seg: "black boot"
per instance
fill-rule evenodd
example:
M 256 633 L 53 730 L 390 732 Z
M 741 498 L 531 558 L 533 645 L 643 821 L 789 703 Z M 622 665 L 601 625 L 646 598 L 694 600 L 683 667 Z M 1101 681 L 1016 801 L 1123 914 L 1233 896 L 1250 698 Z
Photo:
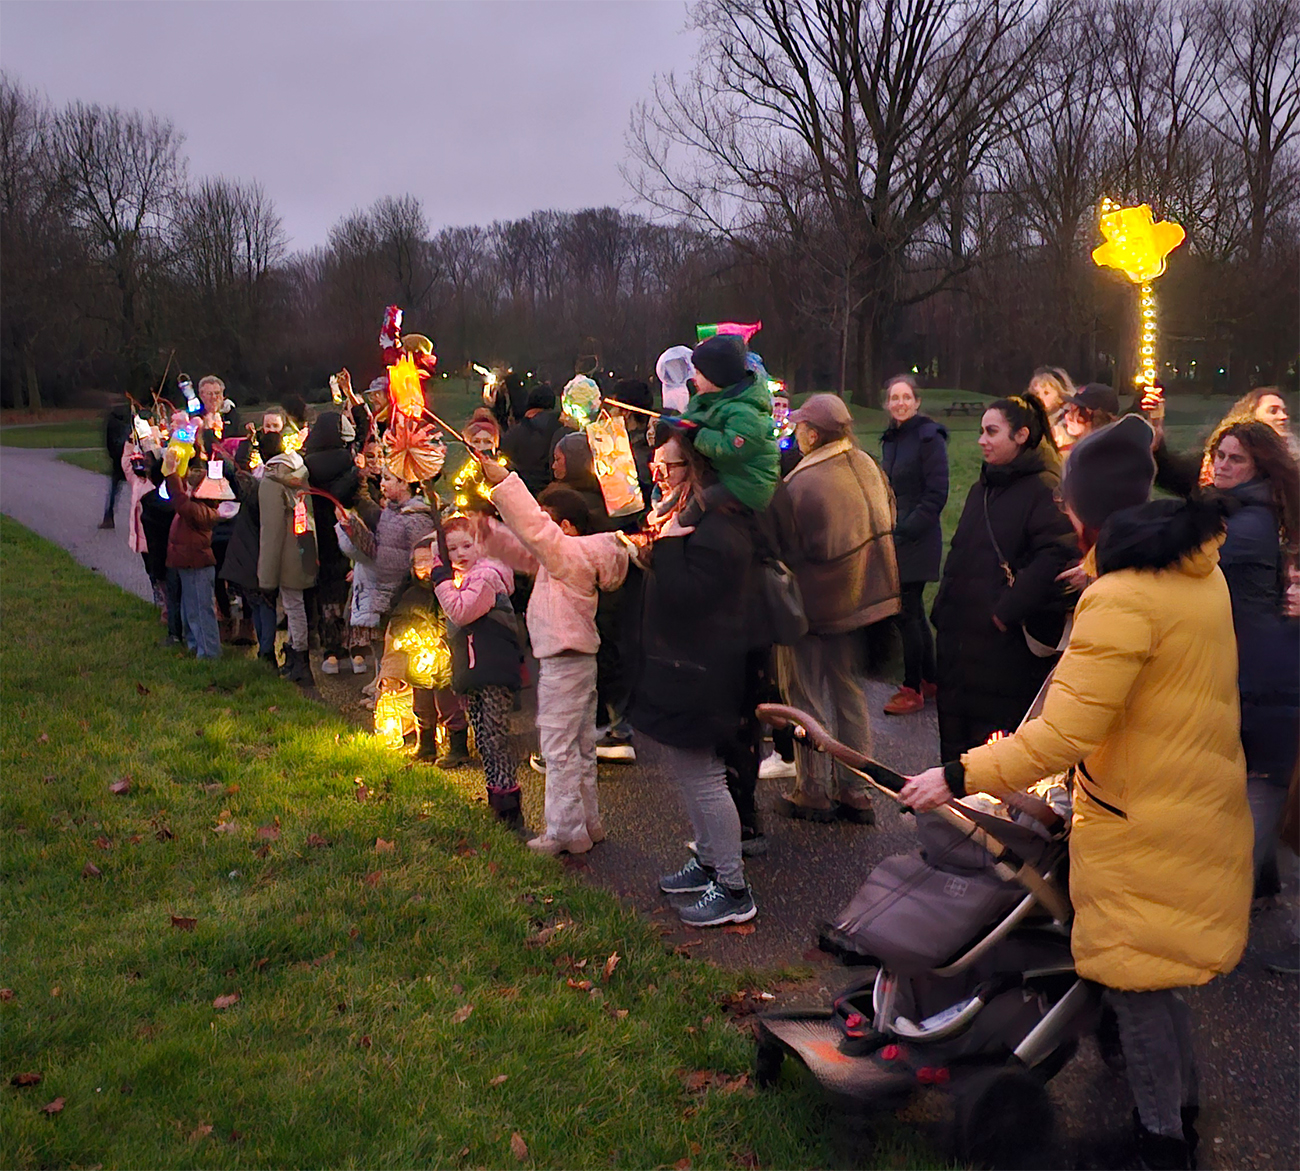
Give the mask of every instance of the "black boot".
M 417 760 L 433 763 L 438 755 L 437 732 L 437 725 L 428 727 L 419 725 L 419 744 L 416 756 Z
M 471 758 L 468 749 L 468 728 L 457 730 L 448 730 L 448 751 L 436 760 L 436 767 L 446 769 L 463 767 L 471 762 Z
M 1142 1124 L 1135 1110 L 1134 1119 L 1137 1150 L 1140 1166 L 1151 1171 L 1187 1171 L 1193 1167 L 1192 1149 L 1186 1137 L 1172 1137 L 1153 1133 Z M 1187 1123 L 1185 1119 L 1184 1128 L 1186 1133 Z
M 517 786 L 509 790 L 495 790 L 489 789 L 487 793 L 489 806 L 499 820 L 503 822 L 512 832 L 522 833 L 524 829 L 524 822 L 521 805 L 520 790 Z
M 289 669 L 286 678 L 305 690 L 316 688 L 310 662 L 309 652 L 290 649 L 286 653 Z

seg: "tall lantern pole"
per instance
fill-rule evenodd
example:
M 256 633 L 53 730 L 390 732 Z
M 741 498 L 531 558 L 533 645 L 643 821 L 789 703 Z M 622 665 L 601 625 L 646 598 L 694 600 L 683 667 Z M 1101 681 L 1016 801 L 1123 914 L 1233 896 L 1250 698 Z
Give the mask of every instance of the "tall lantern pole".
M 1155 221 L 1149 204 L 1123 208 L 1110 199 L 1104 198 L 1100 209 L 1100 228 L 1106 242 L 1093 251 L 1092 256 L 1097 266 L 1118 269 L 1139 289 L 1140 342 L 1138 348 L 1139 363 L 1135 381 L 1141 393 L 1141 409 L 1159 417 L 1163 415 L 1163 398 L 1157 383 L 1156 357 L 1158 340 L 1156 304 L 1151 283 L 1165 271 L 1167 256 L 1185 240 L 1185 232 L 1181 226 L 1171 221 Z

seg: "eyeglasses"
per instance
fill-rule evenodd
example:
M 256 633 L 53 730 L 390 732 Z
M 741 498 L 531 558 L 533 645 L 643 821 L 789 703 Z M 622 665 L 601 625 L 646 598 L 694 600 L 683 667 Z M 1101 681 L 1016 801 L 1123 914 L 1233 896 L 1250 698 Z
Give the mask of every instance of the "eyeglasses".
M 654 474 L 661 475 L 666 475 L 671 469 L 686 467 L 687 461 L 664 461 L 652 463 L 651 469 Z

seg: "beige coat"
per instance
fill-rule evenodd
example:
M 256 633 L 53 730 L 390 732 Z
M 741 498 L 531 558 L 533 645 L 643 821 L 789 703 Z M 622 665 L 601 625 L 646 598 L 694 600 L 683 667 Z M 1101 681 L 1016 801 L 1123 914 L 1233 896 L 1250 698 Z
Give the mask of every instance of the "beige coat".
M 782 556 L 797 578 L 811 634 L 841 634 L 877 622 L 900 611 L 900 586 L 894 545 L 895 503 L 887 479 L 875 461 L 847 438 L 828 443 L 810 452 L 788 475 L 770 505 Z

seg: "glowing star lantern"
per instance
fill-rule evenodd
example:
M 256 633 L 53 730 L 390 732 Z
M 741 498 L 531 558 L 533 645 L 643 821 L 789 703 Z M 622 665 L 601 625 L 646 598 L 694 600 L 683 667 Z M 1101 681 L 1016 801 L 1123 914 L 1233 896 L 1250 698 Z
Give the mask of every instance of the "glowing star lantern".
M 413 689 L 408 681 L 386 680 L 382 680 L 376 696 L 374 714 L 374 731 L 387 748 L 400 749 L 404 746 L 406 737 L 416 732 L 417 728 L 413 705 Z
M 430 479 L 437 476 L 442 469 L 446 453 L 445 446 L 439 442 L 441 435 L 433 426 L 399 413 L 384 435 L 385 463 L 393 475 L 409 483 Z
M 406 677 L 413 686 L 428 689 L 445 689 L 451 686 L 451 653 L 445 638 L 445 628 L 434 615 L 421 610 L 394 621 L 393 649 L 405 653 L 407 657 Z
M 496 372 L 473 362 L 472 367 L 483 379 L 482 398 L 485 405 L 491 406 L 493 402 L 500 380 Z
M 1139 285 L 1139 308 L 1142 331 L 1139 349 L 1139 368 L 1134 380 L 1142 392 L 1141 408 L 1148 411 L 1162 411 L 1162 394 L 1156 383 L 1156 355 L 1157 331 L 1155 303 L 1151 283 L 1166 270 L 1166 257 L 1185 240 L 1185 233 L 1181 225 L 1168 221 L 1155 222 L 1150 206 L 1120 207 L 1109 199 L 1103 199 L 1099 226 L 1107 241 L 1092 252 L 1094 262 L 1100 267 L 1111 267 L 1123 272 L 1132 283 Z
M 762 329 L 761 320 L 751 323 L 724 322 L 711 324 L 697 324 L 697 341 L 703 341 L 715 336 L 724 335 L 736 335 L 741 337 L 747 346 L 752 337 Z
M 641 511 L 644 507 L 637 471 L 624 420 L 604 414 L 587 425 L 585 433 L 591 451 L 593 471 L 601 489 L 608 514 L 612 519 Z
M 584 375 L 578 375 L 569 381 L 564 387 L 561 398 L 562 420 L 575 429 L 582 430 L 600 413 L 601 393 L 597 384 L 590 378 Z
M 423 413 L 424 403 L 420 374 L 412 357 L 405 354 L 389 367 L 388 392 L 393 412 L 410 416 L 418 416 Z
M 281 433 L 282 452 L 299 452 L 303 445 L 309 433 L 308 429 L 289 428 Z
M 482 465 L 476 457 L 471 455 L 457 473 L 453 481 L 454 501 L 459 510 L 483 511 L 492 507 L 490 495 L 491 489 L 483 474 Z M 509 467 L 509 462 L 498 453 L 493 457 L 505 467 Z

